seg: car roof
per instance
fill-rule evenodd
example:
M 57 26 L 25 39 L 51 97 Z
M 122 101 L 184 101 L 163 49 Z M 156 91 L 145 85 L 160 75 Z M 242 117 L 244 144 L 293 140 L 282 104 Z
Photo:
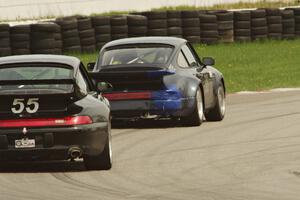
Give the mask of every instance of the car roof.
M 104 49 L 110 47 L 121 45 L 134 44 L 145 44 L 149 43 L 154 44 L 162 44 L 171 45 L 175 47 L 181 46 L 182 44 L 187 42 L 185 39 L 173 37 L 136 37 L 132 38 L 127 38 L 115 40 L 108 43 L 102 48 Z
M 12 64 L 31 63 L 54 63 L 67 65 L 73 67 L 74 71 L 78 71 L 77 70 L 80 65 L 80 61 L 78 58 L 70 56 L 56 55 L 48 55 L 40 54 L 37 54 L 33 55 L 21 55 L 13 56 L 1 57 L 0 60 L 0 66 L 3 65 Z

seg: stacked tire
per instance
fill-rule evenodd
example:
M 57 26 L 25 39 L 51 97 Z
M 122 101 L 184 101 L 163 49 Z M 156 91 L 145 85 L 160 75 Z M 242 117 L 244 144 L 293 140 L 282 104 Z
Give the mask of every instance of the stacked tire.
M 55 22 L 60 25 L 61 29 L 62 38 L 63 44 L 63 52 L 81 52 L 81 47 L 79 34 L 77 20 L 75 17 L 71 17 L 69 18 L 65 18 L 59 19 Z
M 221 13 L 216 13 L 218 24 L 218 28 L 219 38 L 220 42 L 226 43 L 230 43 L 234 42 L 234 25 L 233 16 L 233 12 L 219 12 Z
M 296 37 L 300 37 L 300 8 L 291 8 L 289 9 L 294 11 L 295 27 L 295 35 Z
M 167 20 L 168 32 L 168 36 L 173 37 L 177 37 L 182 38 L 183 36 L 182 24 L 181 13 L 180 11 L 167 11 Z
M 208 44 L 215 44 L 218 42 L 219 34 L 218 29 L 218 25 L 217 16 L 214 14 L 200 14 L 199 17 L 200 17 L 201 43 Z
M 92 18 L 92 25 L 95 31 L 96 49 L 101 49 L 107 42 L 111 41 L 111 26 L 110 17 L 108 16 L 95 16 L 93 17 Z
M 155 11 L 151 12 L 145 12 L 141 14 L 145 16 L 146 16 L 148 20 L 148 36 L 166 36 L 168 35 L 167 16 L 167 12 L 165 11 Z
M 282 20 L 283 30 L 282 35 L 282 39 L 294 39 L 295 37 L 295 24 L 294 11 L 292 10 L 286 9 L 288 10 L 281 10 Z
M 147 36 L 147 35 L 148 27 L 147 29 L 148 22 L 147 17 L 140 15 L 129 15 L 127 16 L 128 32 L 128 37 L 138 37 Z
M 251 13 L 251 34 L 252 40 L 263 40 L 268 38 L 268 29 L 266 15 L 266 10 L 264 9 L 258 9 L 256 10 L 252 10 Z
M 273 39 L 281 39 L 282 37 L 282 29 L 283 31 L 282 24 L 282 20 L 281 13 L 280 9 L 266 9 L 267 20 L 268 28 L 268 38 Z
M 247 42 L 251 41 L 251 15 L 250 11 L 236 11 L 238 12 L 234 12 L 234 40 L 238 42 Z
M 129 37 L 128 36 L 128 30 L 127 17 L 125 16 L 112 16 L 110 20 L 111 24 L 111 34 L 112 40 L 120 39 Z
M 96 47 L 95 32 L 92 26 L 92 22 L 90 17 L 78 17 L 77 19 L 79 35 L 80 39 L 81 49 L 82 52 L 88 52 L 88 53 L 97 51 L 96 50 Z
M 31 24 L 31 34 L 30 32 L 31 44 L 30 42 L 31 53 L 36 54 L 60 54 L 62 53 L 61 48 L 58 47 L 57 44 L 55 36 L 59 31 L 60 33 L 60 26 L 54 23 L 39 23 L 35 24 Z
M 0 57 L 4 56 L 8 56 L 11 55 L 10 38 L 10 28 L 9 24 L 0 24 Z
M 29 54 L 31 53 L 30 48 L 30 25 L 15 25 L 17 26 L 12 26 L 10 29 L 10 37 L 11 45 L 12 55 L 18 55 Z
M 198 11 L 181 11 L 182 21 L 183 37 L 186 39 L 191 43 L 200 43 L 201 41 L 200 22 Z

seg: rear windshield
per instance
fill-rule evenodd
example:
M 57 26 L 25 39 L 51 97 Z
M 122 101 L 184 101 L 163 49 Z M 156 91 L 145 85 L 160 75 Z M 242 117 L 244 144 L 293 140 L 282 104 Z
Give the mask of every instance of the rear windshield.
M 71 84 L 38 84 L 30 85 L 26 84 L 26 85 L 22 84 L 22 80 L 53 80 L 68 79 L 72 79 L 73 75 L 73 70 L 74 69 L 62 66 L 48 65 L 50 66 L 31 64 L 33 65 L 22 65 L 14 66 L 0 67 L 0 81 L 6 80 L 15 81 L 21 81 L 16 85 L 0 85 L 0 93 L 15 93 L 19 91 L 30 90 L 34 90 L 38 89 L 50 92 L 51 91 L 61 91 L 70 92 L 74 86 Z
M 168 45 L 159 45 L 155 44 L 153 45 L 149 44 L 145 45 L 140 44 L 138 45 L 128 45 L 118 46 L 108 49 L 106 49 L 100 61 L 101 65 L 101 66 L 124 65 L 133 65 L 142 64 L 140 65 L 146 64 L 144 65 L 151 64 L 167 64 L 173 51 L 173 47 Z

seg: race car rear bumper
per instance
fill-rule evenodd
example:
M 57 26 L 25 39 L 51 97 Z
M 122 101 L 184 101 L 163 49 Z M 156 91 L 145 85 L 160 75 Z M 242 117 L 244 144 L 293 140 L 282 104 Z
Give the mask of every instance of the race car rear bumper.
M 82 125 L 70 127 L 34 128 L 27 128 L 27 132 L 25 136 L 22 132 L 23 128 L 5 129 L 0 129 L 0 160 L 20 161 L 25 160 L 66 160 L 71 158 L 70 151 L 75 148 L 80 150 L 82 155 L 96 155 L 102 153 L 108 137 L 108 122 L 102 122 L 86 125 Z M 34 139 L 36 144 L 34 148 L 15 148 L 15 141 L 23 138 Z
M 112 117 L 115 118 L 128 118 L 139 117 L 147 115 L 147 114 L 152 115 L 156 115 L 162 117 L 178 117 L 187 116 L 191 114 L 195 106 L 195 98 L 191 97 L 189 98 L 181 98 L 169 100 L 130 100 L 110 101 Z

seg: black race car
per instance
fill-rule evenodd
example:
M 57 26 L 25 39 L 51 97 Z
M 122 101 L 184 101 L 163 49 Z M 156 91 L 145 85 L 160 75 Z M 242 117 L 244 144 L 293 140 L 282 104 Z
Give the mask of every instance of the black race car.
M 89 63 L 88 68 L 94 71 L 89 74 L 99 84 L 103 81 L 111 83 L 109 84 L 103 83 L 103 95 L 110 100 L 112 116 L 114 118 L 157 118 L 162 117 L 179 118 L 187 125 L 197 126 L 201 124 L 205 118 L 210 121 L 219 121 L 223 119 L 225 114 L 225 83 L 223 75 L 216 69 L 211 66 L 214 65 L 214 59 L 208 57 L 200 59 L 192 46 L 184 39 L 169 37 L 142 37 L 136 38 L 122 39 L 110 42 L 105 45 L 100 52 L 99 57 L 96 63 Z
M 83 157 L 85 165 L 89 169 L 110 169 L 112 164 L 110 109 L 108 101 L 96 92 L 95 86 L 90 79 L 84 66 L 79 59 L 67 56 L 45 55 L 26 55 L 22 56 L 13 56 L 0 58 L 0 159 L 12 161 L 37 160 L 63 160 L 74 159 Z

